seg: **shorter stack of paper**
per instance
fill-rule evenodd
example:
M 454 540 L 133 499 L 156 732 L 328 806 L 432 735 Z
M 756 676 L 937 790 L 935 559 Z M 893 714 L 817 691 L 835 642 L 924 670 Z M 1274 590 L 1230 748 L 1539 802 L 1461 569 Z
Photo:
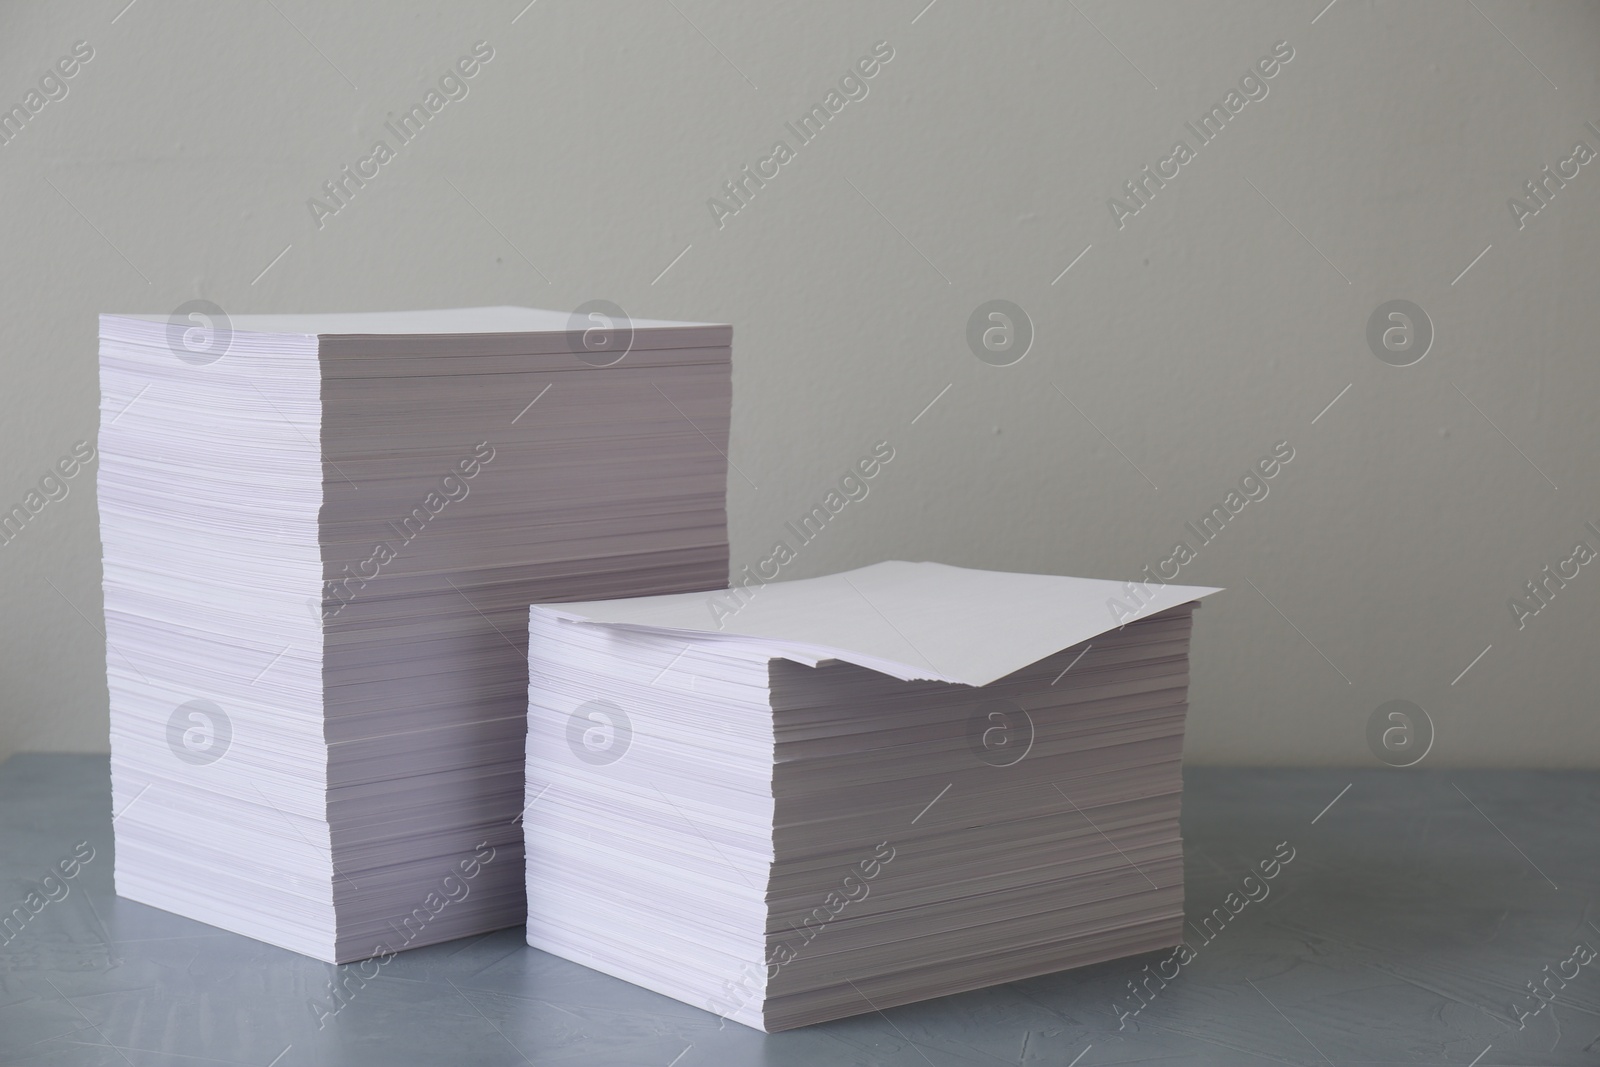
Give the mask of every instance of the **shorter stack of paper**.
M 531 945 L 769 1032 L 1176 945 L 1182 939 L 1181 759 L 1192 609 L 1211 589 L 979 571 L 926 563 L 888 562 L 843 574 L 723 592 L 537 606 L 531 612 L 527 809 L 524 815 Z

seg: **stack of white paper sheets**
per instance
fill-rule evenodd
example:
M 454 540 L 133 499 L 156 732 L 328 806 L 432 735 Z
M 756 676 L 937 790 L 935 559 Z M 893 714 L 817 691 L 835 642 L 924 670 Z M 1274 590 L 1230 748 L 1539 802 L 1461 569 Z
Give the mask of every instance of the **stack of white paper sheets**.
M 118 893 L 328 961 L 359 959 L 520 923 L 525 912 L 521 851 L 527 605 L 533 600 L 645 595 L 727 585 L 725 501 L 731 330 L 727 325 L 586 319 L 516 307 L 421 312 L 249 317 L 174 326 L 162 317 L 104 316 L 101 323 L 102 416 L 99 465 Z
M 532 609 L 526 829 L 529 944 L 769 1032 L 1175 945 L 1182 939 L 1183 875 L 1179 807 L 1191 613 L 1209 589 L 967 570 L 930 563 L 889 562 L 830 577 L 749 587 L 746 591 L 537 606 Z

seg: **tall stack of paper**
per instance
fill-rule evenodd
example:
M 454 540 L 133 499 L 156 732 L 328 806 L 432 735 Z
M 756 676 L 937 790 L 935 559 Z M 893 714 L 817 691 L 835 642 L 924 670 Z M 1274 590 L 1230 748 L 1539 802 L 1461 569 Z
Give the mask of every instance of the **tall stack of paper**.
M 349 961 L 522 922 L 521 831 L 528 602 L 721 588 L 727 575 L 725 500 L 731 331 L 728 325 L 589 319 L 516 307 L 399 313 L 238 317 L 228 324 L 113 315 L 102 318 L 100 471 L 118 893 L 328 961 Z
M 526 828 L 529 944 L 768 1032 L 1175 945 L 1182 939 L 1183 871 L 1178 819 L 1191 612 L 1209 589 L 979 571 L 893 561 L 838 575 L 726 592 L 533 607 Z

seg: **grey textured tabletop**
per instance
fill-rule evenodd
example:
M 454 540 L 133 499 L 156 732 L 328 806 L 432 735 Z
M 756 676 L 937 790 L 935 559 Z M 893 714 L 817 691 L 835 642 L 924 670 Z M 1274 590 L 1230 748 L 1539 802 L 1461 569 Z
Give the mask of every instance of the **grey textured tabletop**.
M 525 1064 L 641 1065 L 990 1064 L 1476 1064 L 1600 1064 L 1600 914 L 1600 773 L 1189 769 L 1183 811 L 1189 952 L 1151 954 L 774 1035 L 763 1034 L 527 947 L 518 928 L 400 954 L 369 982 L 346 984 L 348 1003 L 320 1026 L 317 1008 L 340 969 L 113 896 L 108 770 L 103 756 L 18 755 L 0 767 L 0 904 L 8 913 L 36 890 L 45 904 L 0 935 L 0 1065 L 104 1065 Z

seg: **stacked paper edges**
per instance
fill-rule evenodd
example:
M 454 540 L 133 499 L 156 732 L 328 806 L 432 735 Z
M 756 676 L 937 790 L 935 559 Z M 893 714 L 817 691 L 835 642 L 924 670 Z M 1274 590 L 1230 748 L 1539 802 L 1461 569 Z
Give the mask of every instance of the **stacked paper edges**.
M 827 578 L 766 585 L 730 619 L 704 594 L 535 607 L 531 615 L 526 834 L 530 945 L 769 1032 L 1176 945 L 1182 939 L 1181 758 L 1192 609 L 1209 588 L 1158 586 L 1130 622 L 1124 584 L 893 562 Z
M 417 313 L 254 317 L 174 326 L 163 318 L 105 316 L 101 322 L 102 414 L 99 469 L 118 893 L 326 961 L 349 961 L 517 924 L 525 917 L 521 832 L 527 604 L 539 600 L 642 595 L 726 585 L 725 458 L 730 402 L 730 327 L 692 323 L 571 321 L 566 313 L 491 308 Z

